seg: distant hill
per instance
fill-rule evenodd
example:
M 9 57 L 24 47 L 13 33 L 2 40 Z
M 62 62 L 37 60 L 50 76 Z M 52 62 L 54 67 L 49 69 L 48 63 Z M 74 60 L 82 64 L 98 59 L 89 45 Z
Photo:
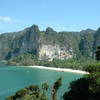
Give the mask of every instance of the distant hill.
M 18 32 L 6 33 L 0 35 L 0 60 L 7 60 L 19 55 L 26 53 L 31 53 L 37 56 L 39 60 L 51 60 L 55 58 L 62 59 L 66 59 L 76 57 L 78 57 L 82 55 L 86 57 L 93 57 L 94 55 L 95 50 L 98 45 L 100 45 L 100 28 L 96 31 L 91 29 L 83 30 L 79 32 L 57 32 L 51 28 L 49 27 L 45 30 L 47 31 L 40 31 L 37 25 L 32 25 L 32 26 L 27 28 L 23 30 Z

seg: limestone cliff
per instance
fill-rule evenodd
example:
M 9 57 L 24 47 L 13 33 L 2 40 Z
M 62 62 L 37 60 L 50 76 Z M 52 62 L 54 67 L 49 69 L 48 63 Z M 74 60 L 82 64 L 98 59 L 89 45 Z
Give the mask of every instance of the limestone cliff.
M 100 29 L 99 29 L 96 31 L 89 29 L 78 32 L 57 32 L 51 28 L 49 27 L 45 30 L 47 31 L 40 31 L 37 25 L 32 25 L 32 26 L 25 29 L 21 31 L 17 32 L 9 33 L 5 33 L 0 35 L 0 60 L 7 60 L 24 53 L 31 53 L 37 56 L 39 60 L 48 60 L 50 61 L 54 59 L 54 58 L 61 59 L 67 59 L 71 58 L 75 56 L 79 56 L 79 54 L 84 56 L 91 57 L 92 57 L 93 54 L 95 50 L 95 47 L 100 44 L 99 38 L 100 34 Z
M 46 60 L 51 61 L 55 58 L 64 60 L 62 59 L 65 59 L 71 58 L 75 55 L 73 55 L 73 51 L 72 48 L 68 49 L 64 47 L 60 47 L 59 45 L 44 45 L 44 44 L 40 47 L 39 52 L 39 59 L 42 60 Z

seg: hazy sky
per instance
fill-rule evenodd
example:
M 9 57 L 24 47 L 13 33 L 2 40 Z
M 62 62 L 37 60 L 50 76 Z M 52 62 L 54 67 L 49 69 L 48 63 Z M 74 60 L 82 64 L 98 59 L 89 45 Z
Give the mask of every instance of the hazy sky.
M 94 29 L 98 29 L 96 28 L 100 27 L 100 0 L 0 0 L 0 33 L 5 32 L 19 31 L 20 30 L 32 25 L 32 24 L 36 24 L 39 25 L 40 29 L 45 30 L 45 28 L 49 26 L 53 28 L 57 31 L 65 31 L 63 30 L 70 31 L 79 31 L 82 29 L 90 28 Z

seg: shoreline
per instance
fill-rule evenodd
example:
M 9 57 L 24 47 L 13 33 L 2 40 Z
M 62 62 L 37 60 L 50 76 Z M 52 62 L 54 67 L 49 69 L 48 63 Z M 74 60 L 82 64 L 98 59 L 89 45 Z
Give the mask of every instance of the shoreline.
M 88 74 L 88 72 L 79 70 L 75 70 L 67 68 L 61 68 L 49 67 L 39 66 L 35 65 L 37 66 L 27 66 L 31 68 L 32 68 L 45 69 L 57 71 L 66 72 L 70 72 L 80 74 Z

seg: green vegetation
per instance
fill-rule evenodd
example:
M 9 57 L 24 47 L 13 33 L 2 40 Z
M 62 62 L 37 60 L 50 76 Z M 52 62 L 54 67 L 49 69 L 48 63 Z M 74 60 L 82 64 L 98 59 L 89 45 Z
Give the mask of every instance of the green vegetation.
M 80 58 L 80 60 L 78 60 L 75 58 L 71 59 L 65 60 L 55 59 L 54 60 L 50 62 L 46 61 L 38 61 L 38 65 L 43 66 L 51 67 L 62 68 L 69 68 L 79 70 L 84 70 L 85 66 L 91 63 L 93 64 L 98 63 L 96 60 L 92 59 L 87 59 L 87 62 L 85 59 L 87 58 Z
M 96 72 L 100 72 L 100 62 L 97 63 L 93 64 L 91 64 L 89 65 L 84 68 L 84 70 L 90 73 Z
M 47 100 L 47 98 L 46 93 L 45 95 L 43 91 L 45 91 L 45 88 L 41 88 L 37 86 L 32 86 L 34 85 L 27 87 L 16 92 L 15 95 L 11 96 L 5 99 L 8 100 Z M 48 89 L 49 88 L 46 88 L 46 92 Z
M 53 45 L 51 46 L 58 45 L 62 48 L 63 47 L 67 49 L 68 51 L 71 47 L 73 49 L 73 53 L 77 56 L 81 55 L 87 57 L 88 59 L 88 57 L 92 58 L 94 54 L 94 52 L 97 46 L 100 45 L 100 29 L 99 29 L 96 31 L 89 29 L 78 32 L 57 32 L 51 28 L 50 27 L 48 28 L 44 31 L 40 31 L 37 25 L 32 25 L 32 26 L 25 29 L 21 31 L 17 32 L 1 34 L 0 37 L 0 42 L 1 46 L 0 51 L 0 60 L 8 60 L 15 57 L 25 53 L 34 53 L 34 55 L 35 55 L 39 54 L 39 50 L 41 46 L 46 44 L 47 45 Z
M 96 60 L 99 61 L 100 61 L 100 46 L 98 46 L 96 52 Z
M 52 96 L 52 100 L 57 100 L 56 96 L 57 98 L 57 92 L 60 87 L 62 84 L 62 78 L 59 78 L 54 84 L 52 88 L 52 94 L 51 92 Z
M 69 90 L 63 94 L 62 93 L 63 97 L 60 97 L 64 100 L 100 100 L 100 64 L 92 64 L 90 65 L 85 67 L 85 70 L 89 72 L 89 74 L 84 75 L 84 76 L 77 80 L 74 80 L 74 81 L 70 83 Z M 54 84 L 50 90 L 49 88 L 50 91 L 51 90 L 51 97 L 48 97 L 47 92 L 49 87 L 48 83 L 43 83 L 41 87 L 32 85 L 32 86 L 27 87 L 16 92 L 15 95 L 9 97 L 5 100 L 50 100 L 47 98 L 52 98 L 52 100 L 57 100 L 57 92 L 60 87 L 62 84 L 62 78 L 59 78 Z
M 71 82 L 69 89 L 69 91 L 65 92 L 63 96 L 63 99 L 66 100 L 100 100 L 100 62 L 97 64 L 90 64 L 90 65 L 85 67 L 85 70 L 89 72 L 89 74 L 85 75 L 81 78 L 75 81 Z M 97 46 L 96 58 L 97 56 L 97 59 L 100 53 L 100 49 L 99 51 Z
M 63 95 L 63 99 L 66 100 L 100 100 L 100 64 L 96 65 L 92 65 L 87 67 L 86 71 L 88 71 L 91 73 L 86 75 L 85 75 L 81 78 L 75 81 L 71 82 L 69 89 L 69 91 L 68 91 Z
M 34 54 L 26 53 L 24 54 L 23 54 L 19 56 L 17 56 L 9 60 L 8 60 L 7 64 L 10 65 L 17 65 L 28 66 L 29 64 L 29 66 L 33 65 L 37 65 L 49 67 L 64 68 L 68 68 L 81 70 L 85 70 L 85 66 L 90 65 L 90 63 L 93 64 L 98 64 L 98 62 L 96 60 L 89 58 L 82 57 L 76 58 L 65 60 L 55 59 L 52 61 L 39 61 L 35 55 Z
M 90 73 L 90 74 L 85 75 L 81 78 L 70 83 L 69 91 L 68 91 L 61 95 L 63 95 L 63 100 L 100 100 L 100 62 L 97 58 L 99 58 L 100 51 L 98 46 L 97 48 L 96 55 L 96 57 L 97 61 L 93 59 L 88 58 L 88 59 L 81 56 L 80 57 L 76 59 L 76 58 L 65 60 L 54 59 L 54 60 L 50 62 L 40 61 L 37 60 L 36 56 L 33 55 L 35 54 L 24 54 L 14 58 L 8 61 L 10 62 L 7 63 L 11 64 L 24 65 L 40 65 L 50 67 L 60 67 L 64 68 L 79 69 L 84 70 Z M 48 100 L 48 98 L 50 98 L 47 94 L 49 86 L 47 83 L 43 83 L 41 87 L 36 86 L 40 89 L 35 89 L 34 91 L 34 86 L 30 86 L 27 88 L 21 90 L 17 92 L 16 93 L 14 96 L 10 96 L 7 100 Z M 61 85 L 61 78 L 59 78 L 54 84 L 51 90 L 51 96 L 52 100 L 57 100 L 57 92 L 59 88 Z M 33 94 L 30 94 L 31 93 Z
M 47 93 L 49 88 L 49 87 L 48 83 L 43 83 L 42 86 L 38 87 L 40 86 L 36 86 L 32 85 L 23 89 L 20 90 L 15 93 L 15 95 L 11 96 L 6 98 L 6 100 L 49 100 L 48 97 Z M 54 82 L 53 88 L 51 92 L 52 92 L 52 100 L 57 100 L 55 98 L 57 97 L 56 94 L 57 96 L 57 92 L 60 86 L 61 86 L 62 80 L 60 77 L 55 83 Z
M 7 64 L 10 65 L 21 65 L 24 66 L 22 65 L 26 66 L 31 65 L 35 65 L 37 61 L 36 55 L 35 57 L 33 54 L 26 53 L 19 56 L 17 56 L 12 59 L 8 60 Z
M 100 61 L 97 62 L 99 63 L 94 64 L 86 65 L 84 68 L 85 71 L 89 72 L 89 74 L 85 74 L 84 76 L 77 80 L 74 80 L 74 81 L 70 83 L 69 90 L 70 91 L 65 92 L 62 98 L 64 99 L 62 100 L 100 100 Z M 13 96 L 8 97 L 6 100 L 48 100 L 47 94 L 46 93 L 49 87 L 47 83 L 43 83 L 45 84 L 42 84 L 42 88 L 40 88 L 37 86 L 30 86 L 24 89 L 20 90 Z M 52 93 L 51 97 L 52 95 L 52 100 L 57 100 L 57 92 L 60 87 L 62 84 L 62 78 L 59 78 L 54 84 L 52 88 L 51 95 Z M 100 50 L 97 49 L 96 56 L 98 57 L 100 53 Z

